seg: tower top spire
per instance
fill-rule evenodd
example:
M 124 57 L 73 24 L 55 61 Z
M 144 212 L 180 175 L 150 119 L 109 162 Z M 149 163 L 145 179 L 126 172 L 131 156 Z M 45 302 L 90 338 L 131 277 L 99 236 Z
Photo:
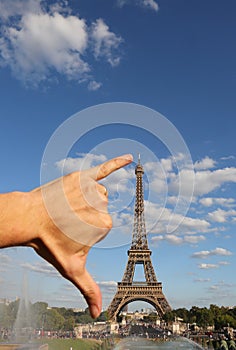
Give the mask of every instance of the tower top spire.
M 137 175 L 139 173 L 144 174 L 143 166 L 141 164 L 141 157 L 139 152 L 138 155 L 138 162 L 135 169 L 135 174 Z

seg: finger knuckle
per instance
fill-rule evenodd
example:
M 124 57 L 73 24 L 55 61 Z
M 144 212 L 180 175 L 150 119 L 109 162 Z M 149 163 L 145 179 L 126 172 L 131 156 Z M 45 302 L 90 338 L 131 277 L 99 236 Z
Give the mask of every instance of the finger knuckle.
M 98 182 L 97 187 L 98 192 L 103 193 L 105 193 L 105 186 L 101 184 L 100 185 Z
M 113 224 L 112 219 L 110 215 L 106 215 L 104 222 L 105 227 L 109 230 L 112 228 Z
M 83 293 L 84 296 L 87 301 L 88 301 L 95 298 L 96 296 L 96 294 L 92 287 L 85 287 L 82 293 Z

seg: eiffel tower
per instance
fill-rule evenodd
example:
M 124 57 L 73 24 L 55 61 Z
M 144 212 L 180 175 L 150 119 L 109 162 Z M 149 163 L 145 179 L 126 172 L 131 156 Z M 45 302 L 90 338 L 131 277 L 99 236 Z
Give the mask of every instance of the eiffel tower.
M 108 309 L 109 319 L 115 321 L 120 311 L 125 309 L 130 302 L 139 300 L 147 302 L 155 308 L 160 318 L 166 313 L 166 312 L 172 310 L 166 299 L 162 291 L 162 283 L 157 281 L 157 280 L 151 259 L 151 250 L 149 249 L 145 224 L 144 210 L 143 177 L 144 171 L 140 161 L 140 155 L 139 158 L 138 163 L 135 169 L 136 179 L 136 195 L 132 241 L 130 249 L 128 251 L 128 262 L 123 277 L 122 282 L 118 282 L 118 286 L 117 291 Z M 135 266 L 142 263 L 144 271 L 145 281 L 139 282 L 134 281 Z

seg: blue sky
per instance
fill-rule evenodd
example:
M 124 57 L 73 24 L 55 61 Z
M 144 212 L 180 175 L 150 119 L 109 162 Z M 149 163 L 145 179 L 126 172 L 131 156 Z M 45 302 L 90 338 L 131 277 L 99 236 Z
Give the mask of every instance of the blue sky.
M 0 176 L 1 192 L 16 190 L 27 191 L 40 185 L 40 170 L 50 178 L 77 169 L 87 153 L 85 165 L 90 166 L 122 153 L 132 152 L 136 160 L 140 151 L 145 171 L 145 203 L 149 242 L 152 252 L 152 259 L 158 279 L 163 283 L 163 290 L 172 308 L 211 305 L 235 305 L 236 297 L 235 269 L 236 181 L 235 134 L 236 48 L 235 1 L 203 0 L 159 0 L 63 1 L 17 0 L 0 0 L 0 14 L 1 34 L 0 43 L 1 135 L 0 139 L 2 164 Z M 90 252 L 87 267 L 102 289 L 104 309 L 108 306 L 116 290 L 116 282 L 122 279 L 132 232 L 135 179 L 134 163 L 108 179 L 105 185 L 109 188 L 110 208 L 114 222 L 114 228 L 108 237 Z M 12 299 L 21 294 L 22 275 L 27 271 L 30 298 L 34 301 L 43 299 L 53 306 L 84 307 L 85 303 L 79 293 L 31 250 L 26 248 L 15 248 L 0 251 L 0 296 Z M 65 157 L 56 151 L 49 167 L 41 168 L 44 151 L 55 130 L 64 130 L 67 120 L 75 120 L 78 137 Z M 176 141 L 178 146 L 183 141 L 190 155 L 195 175 L 195 184 L 191 205 L 189 187 L 190 181 L 189 168 L 181 165 L 181 155 L 167 144 Z M 180 212 L 174 212 L 178 195 L 178 176 L 181 176 L 182 199 L 187 196 L 187 206 Z M 158 119 L 160 112 L 168 125 L 173 125 L 166 145 L 160 138 L 164 132 Z M 120 115 L 116 101 L 127 107 L 127 114 Z M 171 232 L 167 231 L 171 216 L 173 225 Z M 148 115 L 152 110 L 155 121 Z M 63 137 L 59 145 L 64 145 Z

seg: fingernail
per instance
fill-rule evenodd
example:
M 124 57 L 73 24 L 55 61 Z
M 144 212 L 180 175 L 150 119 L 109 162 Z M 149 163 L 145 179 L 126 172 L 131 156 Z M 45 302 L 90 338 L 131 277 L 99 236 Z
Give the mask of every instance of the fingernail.
M 133 158 L 132 154 L 126 154 L 120 157 L 128 160 L 133 160 Z
M 100 314 L 100 310 L 97 305 L 93 304 L 94 305 L 90 305 L 90 313 L 92 317 L 93 318 L 97 318 Z

